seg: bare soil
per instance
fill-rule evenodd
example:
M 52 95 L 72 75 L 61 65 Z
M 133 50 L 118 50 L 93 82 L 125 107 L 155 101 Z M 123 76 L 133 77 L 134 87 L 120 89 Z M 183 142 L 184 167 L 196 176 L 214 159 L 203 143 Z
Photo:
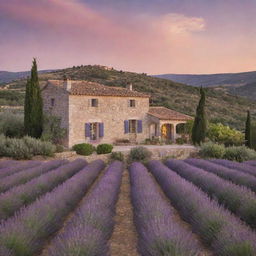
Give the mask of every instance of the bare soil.
M 138 256 L 137 247 L 137 235 L 135 227 L 133 223 L 133 210 L 130 197 L 130 183 L 129 174 L 127 168 L 123 173 L 121 188 L 116 208 L 116 213 L 115 220 L 116 224 L 111 238 L 109 242 L 110 246 L 110 256 Z

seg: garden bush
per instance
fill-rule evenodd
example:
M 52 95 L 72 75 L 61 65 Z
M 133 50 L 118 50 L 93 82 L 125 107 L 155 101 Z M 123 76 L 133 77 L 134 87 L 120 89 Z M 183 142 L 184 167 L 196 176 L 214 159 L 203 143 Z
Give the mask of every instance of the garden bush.
M 115 160 L 123 162 L 124 161 L 124 157 L 123 153 L 119 152 L 112 152 L 110 156 L 110 160 L 113 161 L 117 161 Z
M 56 145 L 56 153 L 61 153 L 65 151 L 65 147 L 63 145 L 57 144 Z
M 112 152 L 113 146 L 110 144 L 99 144 L 96 149 L 97 154 L 107 154 Z
M 136 161 L 141 162 L 145 162 L 149 160 L 152 154 L 148 149 L 142 146 L 138 146 L 140 147 L 135 147 L 130 150 L 130 153 L 128 159 L 129 162 L 133 162 Z
M 61 118 L 54 116 L 49 116 L 45 115 L 44 117 L 43 132 L 41 138 L 45 141 L 50 141 L 55 144 L 61 144 L 62 141 L 65 137 L 67 133 L 66 129 L 61 127 Z
M 256 158 L 256 151 L 248 148 L 245 146 L 236 146 L 226 147 L 223 145 L 216 144 L 212 142 L 208 142 L 203 144 L 199 152 L 199 155 L 204 158 L 208 158 L 225 159 L 233 161 L 244 162 L 242 161 L 255 160 Z
M 9 138 L 3 135 L 0 135 L 0 157 L 11 157 L 17 159 L 30 159 L 34 156 L 36 155 L 49 156 L 53 156 L 56 150 L 56 149 L 55 145 L 51 144 L 50 142 L 46 142 L 30 137 L 26 136 L 22 138 L 18 139 L 19 138 Z
M 76 151 L 77 154 L 82 155 L 86 155 L 84 156 L 90 155 L 95 151 L 95 147 L 93 145 L 86 143 L 80 143 L 82 144 L 77 144 L 73 146 L 73 150 Z
M 198 154 L 204 158 L 223 158 L 224 155 L 226 151 L 225 146 L 223 145 L 216 144 L 212 142 L 210 142 L 202 144 L 201 148 Z
M 176 140 L 176 144 L 181 145 L 187 143 L 187 139 L 183 137 L 178 138 Z
M 5 136 L 13 138 L 13 137 L 20 138 L 24 135 L 24 118 L 22 114 L 16 114 L 9 111 L 4 112 L 0 113 L 0 134 L 4 134 Z
M 231 128 L 220 123 L 216 123 L 218 124 L 210 124 L 208 128 L 207 135 L 207 136 L 211 142 L 212 141 L 218 143 L 223 144 L 226 146 L 239 146 L 243 144 L 244 142 L 244 134 L 241 132 L 237 130 Z
M 255 150 L 250 149 L 245 146 L 236 147 L 234 146 L 232 147 L 230 147 L 226 148 L 226 151 L 223 158 L 226 159 L 233 161 L 244 162 L 242 161 L 255 160 L 256 158 L 256 154 Z

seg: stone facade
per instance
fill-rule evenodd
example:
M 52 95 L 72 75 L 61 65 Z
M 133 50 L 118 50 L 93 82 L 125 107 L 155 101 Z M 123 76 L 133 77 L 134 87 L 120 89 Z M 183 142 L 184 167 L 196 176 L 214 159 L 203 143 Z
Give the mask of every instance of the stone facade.
M 151 108 L 150 114 L 149 95 L 133 91 L 131 85 L 127 88 L 109 87 L 86 81 L 74 81 L 68 80 L 64 81 L 58 80 L 50 80 L 43 89 L 42 93 L 44 104 L 44 112 L 49 115 L 57 116 L 61 118 L 61 126 L 67 130 L 67 137 L 63 143 L 67 148 L 79 143 L 90 143 L 95 144 L 108 143 L 112 144 L 116 142 L 127 141 L 134 144 L 143 142 L 148 138 L 157 137 L 161 138 L 161 125 L 166 123 L 173 124 L 173 129 L 170 129 L 170 138 L 175 141 L 176 135 L 175 125 L 186 121 L 177 119 L 177 115 L 183 118 L 187 119 L 188 117 L 180 113 L 162 107 L 158 109 L 157 107 Z M 175 119 L 171 121 L 170 116 L 174 115 Z M 165 118 L 166 114 L 169 119 Z
M 112 143 L 124 139 L 131 140 L 135 139 L 139 143 L 143 141 L 148 137 L 149 129 L 147 125 L 147 120 L 146 116 L 149 108 L 149 98 L 132 97 L 134 98 L 127 97 L 105 96 L 83 96 L 71 95 L 69 98 L 69 146 L 74 144 L 86 142 L 89 143 Z M 104 136 L 94 141 L 87 137 L 85 137 L 85 123 L 104 123 Z M 129 133 L 125 133 L 124 126 L 124 120 L 142 120 L 142 132 L 133 134 Z M 91 99 L 98 99 L 98 107 L 92 107 L 90 104 Z M 135 100 L 135 107 L 129 107 L 129 100 Z

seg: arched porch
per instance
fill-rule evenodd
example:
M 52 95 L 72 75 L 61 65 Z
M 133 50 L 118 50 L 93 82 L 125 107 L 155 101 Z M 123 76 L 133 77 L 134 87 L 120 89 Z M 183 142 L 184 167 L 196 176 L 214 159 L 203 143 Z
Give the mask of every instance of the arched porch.
M 181 135 L 184 135 L 184 126 L 187 122 L 188 121 L 192 119 L 193 118 L 188 116 L 167 108 L 163 107 L 150 107 L 148 118 L 149 122 L 149 138 L 152 139 L 157 139 L 162 141 L 163 142 L 176 142 L 176 139 L 181 137 Z
M 154 122 L 150 124 L 150 138 L 152 139 L 157 138 L 164 142 L 175 142 L 177 138 L 181 137 L 180 136 L 178 132 L 180 130 L 178 129 L 180 125 L 183 125 L 187 122 L 182 121 L 178 122 L 168 121 L 162 121 L 160 119 L 158 123 Z

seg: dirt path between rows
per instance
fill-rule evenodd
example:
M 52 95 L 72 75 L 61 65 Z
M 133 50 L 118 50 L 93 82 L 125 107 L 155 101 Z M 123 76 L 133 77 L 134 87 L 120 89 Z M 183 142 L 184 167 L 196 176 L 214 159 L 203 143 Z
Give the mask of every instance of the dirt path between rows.
M 115 222 L 116 222 L 112 236 L 109 242 L 110 246 L 110 256 L 138 256 L 137 247 L 137 235 L 135 227 L 133 223 L 133 210 L 131 202 L 130 191 L 130 181 L 129 174 L 127 169 L 124 169 L 122 180 L 119 197 L 116 207 L 116 211 Z

